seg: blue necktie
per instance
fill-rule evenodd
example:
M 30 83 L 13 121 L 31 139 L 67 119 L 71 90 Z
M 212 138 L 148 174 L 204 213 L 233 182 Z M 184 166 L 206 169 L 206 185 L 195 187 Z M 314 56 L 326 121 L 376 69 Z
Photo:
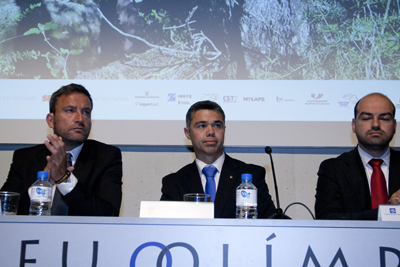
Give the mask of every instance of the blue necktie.
M 206 177 L 206 183 L 205 190 L 205 194 L 209 194 L 211 197 L 211 202 L 214 202 L 216 193 L 216 189 L 214 177 L 217 171 L 218 171 L 217 168 L 212 165 L 207 165 L 209 166 L 204 167 L 202 171 L 202 172 Z

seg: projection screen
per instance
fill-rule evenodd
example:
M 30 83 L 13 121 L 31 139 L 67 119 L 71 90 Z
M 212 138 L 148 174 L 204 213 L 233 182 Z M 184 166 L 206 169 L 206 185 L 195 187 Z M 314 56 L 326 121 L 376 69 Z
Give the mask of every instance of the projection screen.
M 387 95 L 396 107 L 400 106 L 399 75 L 400 56 L 398 6 L 393 1 L 332 1 L 318 0 L 308 1 L 292 0 L 270 1 L 256 0 L 252 1 L 146 0 L 136 2 L 125 0 L 72 1 L 38 0 L 34 1 L 1 1 L 0 7 L 0 117 L 2 128 L 1 143 L 41 143 L 50 131 L 45 122 L 50 94 L 63 85 L 74 83 L 83 84 L 90 92 L 94 100 L 92 138 L 108 143 L 124 145 L 187 145 L 183 130 L 186 111 L 194 102 L 209 99 L 220 104 L 226 113 L 226 146 L 352 146 L 356 144 L 350 125 L 355 103 L 367 93 L 380 92 Z

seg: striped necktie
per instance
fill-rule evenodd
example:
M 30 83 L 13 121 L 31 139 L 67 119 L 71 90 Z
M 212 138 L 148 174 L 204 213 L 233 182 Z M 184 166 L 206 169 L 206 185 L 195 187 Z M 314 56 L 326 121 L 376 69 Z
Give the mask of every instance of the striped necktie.
M 68 211 L 69 207 L 68 206 L 64 201 L 62 197 L 62 195 L 57 187 L 56 185 L 56 187 L 54 197 L 51 210 L 51 215 L 60 215 L 60 216 L 64 215 L 64 216 L 68 215 Z M 73 166 L 72 163 L 72 154 L 68 152 L 67 153 L 66 157 L 67 155 L 66 164 L 67 168 L 71 166 Z

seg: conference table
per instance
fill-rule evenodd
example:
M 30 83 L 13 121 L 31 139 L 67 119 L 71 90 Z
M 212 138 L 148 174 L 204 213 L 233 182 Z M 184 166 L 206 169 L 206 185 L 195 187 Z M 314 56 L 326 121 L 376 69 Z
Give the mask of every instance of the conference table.
M 268 220 L 258 219 L 248 220 L 226 219 L 178 219 L 107 217 L 72 217 L 52 216 L 44 217 L 22 216 L 0 216 L 0 267 L 23 266 L 70 266 L 74 267 L 85 266 L 98 266 L 117 267 L 121 266 L 156 267 L 187 267 L 191 266 L 236 267 L 321 266 L 399 266 L 400 258 L 400 222 L 356 221 Z

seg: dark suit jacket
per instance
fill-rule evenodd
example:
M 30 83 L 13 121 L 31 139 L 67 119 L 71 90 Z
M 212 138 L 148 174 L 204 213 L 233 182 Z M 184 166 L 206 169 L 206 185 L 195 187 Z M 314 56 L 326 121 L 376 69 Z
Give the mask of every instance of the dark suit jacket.
M 225 160 L 222 168 L 214 204 L 214 218 L 235 218 L 236 206 L 236 189 L 241 183 L 241 174 L 245 173 L 249 173 L 253 175 L 253 184 L 258 188 L 258 218 L 267 218 L 276 212 L 274 205 L 269 194 L 268 187 L 265 181 L 265 169 L 259 166 L 248 164 L 225 155 Z M 168 175 L 162 179 L 162 193 L 161 200 L 183 201 L 183 194 L 192 193 L 204 193 L 204 191 L 199 174 L 196 163 L 194 162 L 179 170 L 177 173 L 173 173 Z
M 63 196 L 64 201 L 69 207 L 69 215 L 88 216 L 118 216 L 122 197 L 122 166 L 121 153 L 118 148 L 92 140 L 87 140 L 84 145 L 74 166 L 73 174 L 77 178 L 78 182 L 71 192 Z M 18 214 L 23 215 L 29 214 L 30 199 L 28 193 L 28 189 L 36 180 L 37 172 L 43 170 L 47 164 L 46 156 L 50 154 L 45 145 L 38 145 L 33 147 L 16 150 L 13 156 L 13 161 L 6 181 L 1 190 L 17 192 L 21 194 L 19 203 Z
M 378 213 L 378 209 L 372 209 L 369 185 L 363 164 L 357 148 L 353 150 L 343 154 L 336 158 L 326 160 L 321 163 L 318 173 L 318 181 L 316 191 L 316 196 L 315 211 L 317 219 L 365 220 L 377 220 Z M 390 156 L 389 183 L 389 198 L 395 192 L 400 189 L 400 152 L 391 149 Z

